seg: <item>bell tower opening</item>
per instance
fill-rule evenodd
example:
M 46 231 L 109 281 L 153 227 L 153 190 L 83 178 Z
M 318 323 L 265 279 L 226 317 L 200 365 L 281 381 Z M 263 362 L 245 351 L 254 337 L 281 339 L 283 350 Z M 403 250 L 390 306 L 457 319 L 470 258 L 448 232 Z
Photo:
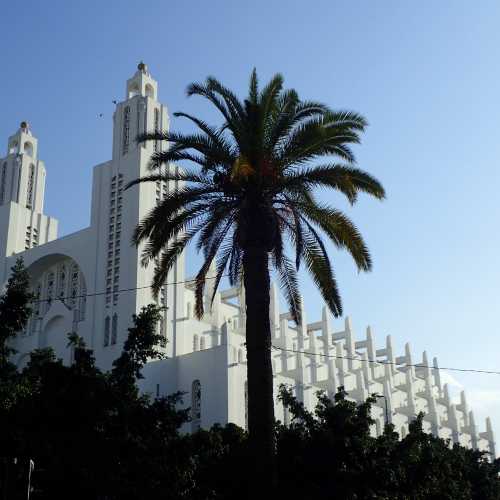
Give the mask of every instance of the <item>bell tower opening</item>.
M 147 97 L 156 100 L 157 98 L 157 84 L 150 74 L 147 65 L 141 61 L 137 66 L 137 70 L 133 77 L 127 81 L 126 98 L 131 99 L 137 96 Z

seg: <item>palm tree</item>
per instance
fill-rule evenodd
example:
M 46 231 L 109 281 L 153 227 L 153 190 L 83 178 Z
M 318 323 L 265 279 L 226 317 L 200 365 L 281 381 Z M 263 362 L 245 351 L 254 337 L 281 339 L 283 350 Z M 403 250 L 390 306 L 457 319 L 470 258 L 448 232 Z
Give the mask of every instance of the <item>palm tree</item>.
M 197 128 L 196 133 L 188 134 L 155 132 L 140 136 L 139 141 L 169 141 L 169 150 L 152 155 L 151 174 L 131 182 L 129 186 L 142 182 L 180 181 L 182 187 L 167 195 L 137 226 L 133 238 L 135 245 L 147 242 L 142 256 L 143 265 L 159 258 L 153 281 L 153 291 L 158 293 L 177 257 L 193 239 L 197 241 L 197 249 L 203 251 L 204 261 L 196 277 L 196 314 L 199 319 L 204 315 L 203 296 L 206 277 L 213 262 L 216 268 L 214 294 L 223 276 L 227 276 L 232 287 L 243 280 L 245 290 L 249 433 L 263 485 L 272 480 L 274 448 L 274 415 L 269 306 L 270 266 L 274 266 L 294 320 L 300 322 L 301 302 L 298 290 L 297 273 L 302 260 L 333 314 L 338 317 L 342 312 L 341 299 L 324 239 L 350 253 L 359 270 L 371 270 L 370 254 L 358 230 L 342 212 L 315 198 L 314 188 L 330 188 L 344 194 L 352 205 L 361 191 L 383 200 L 385 190 L 376 179 L 354 166 L 355 159 L 349 145 L 358 143 L 367 123 L 361 115 L 350 111 L 334 111 L 322 103 L 300 100 L 296 91 L 283 89 L 283 77 L 278 74 L 260 91 L 255 69 L 250 78 L 249 95 L 243 102 L 231 91 L 214 78 L 208 78 L 204 84 L 194 83 L 187 88 L 187 96 L 197 95 L 205 98 L 222 114 L 223 124 L 216 128 L 187 113 L 173 114 L 190 120 Z M 294 248 L 294 258 L 287 257 L 285 249 L 287 245 Z M 341 163 L 323 163 L 327 156 L 335 157 Z M 180 161 L 188 163 L 182 170 L 171 163 Z M 322 163 L 313 165 L 313 161 L 322 159 Z

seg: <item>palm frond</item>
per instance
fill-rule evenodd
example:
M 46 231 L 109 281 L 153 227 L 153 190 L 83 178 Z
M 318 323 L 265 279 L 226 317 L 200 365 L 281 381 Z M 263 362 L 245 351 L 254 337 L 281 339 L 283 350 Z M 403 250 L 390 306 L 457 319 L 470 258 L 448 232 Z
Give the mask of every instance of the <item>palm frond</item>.
M 198 319 L 202 319 L 204 312 L 203 295 L 206 282 L 206 276 L 218 251 L 230 228 L 233 222 L 232 219 L 226 221 L 225 226 L 218 231 L 217 236 L 212 239 L 210 243 L 205 249 L 204 263 L 198 272 L 195 279 L 195 313 Z
M 341 211 L 317 204 L 313 203 L 306 203 L 304 204 L 299 204 L 301 213 L 321 228 L 338 248 L 345 249 L 349 252 L 356 264 L 359 270 L 366 271 L 370 271 L 372 267 L 372 260 L 368 249 L 359 231 L 349 219 Z
M 275 261 L 274 264 L 279 276 L 281 289 L 284 294 L 290 310 L 293 320 L 298 324 L 300 324 L 302 316 L 302 304 L 298 286 L 298 280 L 295 268 L 291 261 L 283 254 L 281 261 Z
M 225 244 L 221 244 L 221 248 L 219 257 L 217 258 L 216 273 L 213 285 L 213 290 L 211 298 L 211 305 L 213 304 L 218 288 L 218 287 L 230 260 L 233 250 L 233 237 L 231 237 L 229 241 Z
M 279 187 L 283 192 L 290 191 L 294 192 L 298 188 L 302 191 L 304 184 L 313 187 L 326 187 L 336 189 L 342 193 L 347 197 L 351 204 L 355 202 L 359 192 L 364 192 L 382 200 L 385 196 L 385 190 L 379 181 L 369 174 L 359 169 L 343 165 L 335 164 L 330 164 L 305 168 L 299 171 L 291 172 L 284 176 L 283 181 Z
M 259 97 L 258 84 L 258 80 L 256 68 L 254 68 L 251 74 L 249 85 L 248 101 L 255 106 L 258 104 Z
M 189 243 L 196 235 L 201 228 L 199 224 L 188 230 L 180 237 L 169 243 L 165 251 L 162 255 L 158 266 L 156 267 L 152 283 L 152 291 L 155 298 L 157 297 L 162 287 L 167 281 L 169 272 L 175 264 L 176 261 L 179 256 L 184 250 Z
M 242 252 L 241 247 L 238 243 L 239 237 L 239 229 L 240 228 L 236 227 L 233 233 L 233 246 L 230 260 L 229 265 L 229 280 L 230 286 L 237 286 L 240 282 L 242 270 Z
M 335 276 L 325 247 L 321 238 L 312 226 L 304 217 L 303 221 L 307 227 L 304 238 L 305 240 L 302 253 L 307 264 L 308 270 L 311 277 L 320 291 L 326 303 L 335 317 L 342 315 L 342 304 Z
M 183 187 L 170 193 L 141 220 L 141 222 L 137 225 L 132 238 L 132 244 L 139 245 L 144 239 L 149 238 L 162 219 L 167 221 L 181 209 L 188 207 L 194 200 L 199 201 L 208 201 L 207 195 L 214 192 L 213 188 Z
M 210 204 L 201 202 L 193 204 L 179 212 L 171 218 L 164 218 L 152 209 L 150 216 L 155 220 L 154 226 L 146 241 L 146 244 L 141 255 L 141 264 L 146 267 L 149 262 L 158 256 L 164 247 L 168 245 L 169 240 L 176 237 L 205 215 L 206 220 L 206 212 L 210 209 Z M 133 237 L 135 242 L 140 236 L 137 235 L 138 227 L 137 227 Z
M 362 131 L 366 128 L 368 124 L 365 118 L 361 114 L 351 111 L 341 110 L 333 111 L 329 110 L 329 111 L 324 117 L 324 123 L 325 127 L 348 127 L 352 129 Z
M 207 185 L 212 185 L 211 179 L 205 175 L 201 174 L 201 175 L 195 172 L 187 170 L 181 170 L 183 171 L 171 172 L 167 171 L 162 173 L 148 175 L 140 177 L 129 182 L 125 186 L 125 191 L 138 184 L 148 182 L 190 182 Z

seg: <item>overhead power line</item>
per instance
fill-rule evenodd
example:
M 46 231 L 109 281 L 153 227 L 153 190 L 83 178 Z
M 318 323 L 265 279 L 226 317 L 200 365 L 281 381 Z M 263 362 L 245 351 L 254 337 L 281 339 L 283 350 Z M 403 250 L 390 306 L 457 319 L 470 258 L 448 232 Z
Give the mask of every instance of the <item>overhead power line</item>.
M 110 292 L 104 291 L 77 295 L 73 296 L 57 297 L 46 299 L 36 299 L 29 302 L 32 303 L 51 302 L 57 300 L 73 300 L 86 297 L 99 296 L 111 294 L 116 294 L 138 290 L 152 288 L 152 284 L 140 287 L 132 287 Z M 476 369 L 470 369 L 450 367 L 436 367 L 428 365 L 418 364 L 404 364 L 405 367 L 425 368 L 433 370 L 440 370 L 475 373 L 490 374 L 500 375 L 500 371 Z M 297 350 L 284 348 L 273 344 L 272 348 L 283 351 L 302 354 L 312 356 L 318 356 L 328 358 L 344 359 L 363 362 L 363 359 L 348 356 L 344 356 Z M 367 362 L 372 363 L 392 365 L 399 367 L 403 365 L 387 360 L 380 360 L 366 359 Z M 175 285 L 196 282 L 196 277 L 192 279 L 165 283 L 161 286 Z M 216 276 L 205 277 L 205 280 L 212 279 L 216 279 Z M 226 277 L 230 275 L 226 274 L 221 277 Z
M 386 360 L 380 360 L 366 359 L 367 362 L 372 363 L 392 365 L 399 367 L 402 366 L 420 368 L 427 368 L 433 370 L 443 370 L 450 371 L 467 372 L 500 375 L 500 371 L 485 370 L 477 369 L 471 369 L 448 367 L 436 367 L 428 365 L 418 364 L 399 364 L 395 362 Z M 331 358 L 344 359 L 356 361 L 365 361 L 362 359 L 349 356 L 344 356 L 320 353 L 316 352 L 310 352 L 285 348 L 272 344 L 272 348 L 279 350 L 296 353 L 300 353 L 312 356 L 319 356 L 327 358 Z
M 33 303 L 50 302 L 58 300 L 64 301 L 65 300 L 73 300 L 86 297 L 98 296 L 107 295 L 114 295 L 119 294 L 125 292 L 129 292 L 137 290 L 152 288 L 154 285 L 144 285 L 146 286 L 126 288 L 114 291 L 105 291 L 90 293 L 83 294 L 72 296 L 55 297 L 51 298 L 43 299 L 35 299 L 28 302 Z M 173 282 L 164 283 L 162 286 L 174 285 L 188 283 L 196 282 L 196 278 L 192 279 Z M 212 279 L 216 279 L 216 276 L 210 276 L 205 278 L 205 280 Z M 226 274 L 220 277 L 226 277 L 230 275 Z

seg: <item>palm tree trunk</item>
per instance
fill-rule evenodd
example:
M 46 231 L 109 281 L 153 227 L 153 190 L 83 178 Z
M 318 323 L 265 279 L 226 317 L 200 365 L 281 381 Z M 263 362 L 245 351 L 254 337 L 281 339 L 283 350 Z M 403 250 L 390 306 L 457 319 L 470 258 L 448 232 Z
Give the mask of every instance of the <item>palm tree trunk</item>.
M 246 306 L 246 337 L 247 359 L 248 397 L 248 422 L 251 450 L 255 459 L 256 475 L 257 480 L 254 485 L 262 493 L 271 491 L 274 483 L 274 415 L 273 378 L 271 358 L 271 332 L 269 311 L 270 303 L 270 278 L 268 264 L 268 254 L 264 246 L 254 246 L 245 249 L 243 259 L 244 279 Z

